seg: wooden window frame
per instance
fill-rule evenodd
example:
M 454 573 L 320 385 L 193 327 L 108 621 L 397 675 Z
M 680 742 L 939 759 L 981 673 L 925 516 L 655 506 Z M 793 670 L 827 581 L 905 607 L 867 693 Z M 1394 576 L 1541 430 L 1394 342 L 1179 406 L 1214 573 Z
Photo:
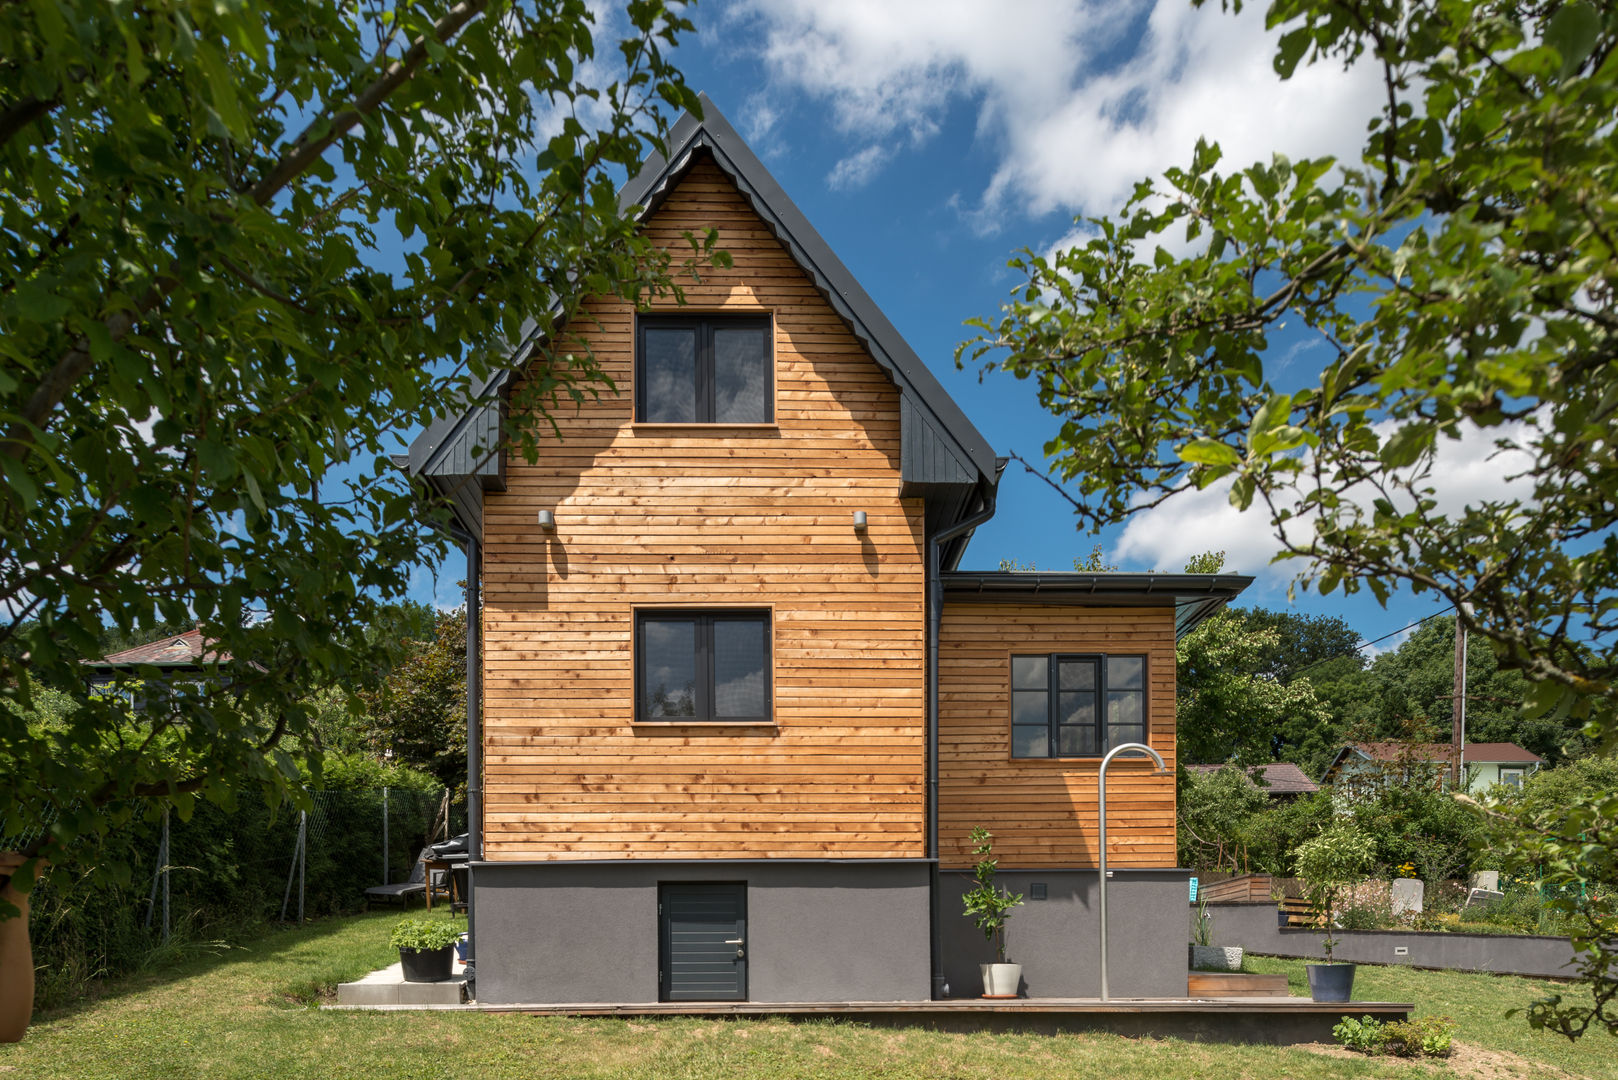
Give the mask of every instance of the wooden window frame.
M 1008 755 L 1011 760 L 1022 762 L 1073 760 L 1100 760 L 1112 749 L 1106 715 L 1108 661 L 1114 659 L 1138 659 L 1141 663 L 1141 685 L 1138 691 L 1122 690 L 1116 692 L 1139 692 L 1141 699 L 1141 741 L 1149 743 L 1151 729 L 1150 702 L 1150 659 L 1145 653 L 1054 652 L 1050 653 L 1014 653 L 1009 655 L 1007 670 L 1008 702 Z M 1059 753 L 1060 740 L 1059 703 L 1061 691 L 1059 684 L 1060 665 L 1067 661 L 1095 661 L 1097 673 L 1095 692 L 1097 709 L 1096 730 L 1098 750 L 1095 754 L 1065 755 Z M 1018 691 L 1015 679 L 1015 666 L 1018 659 L 1040 659 L 1047 665 L 1045 677 L 1047 754 L 1043 756 L 1021 755 L 1016 752 L 1015 727 L 1034 727 L 1016 724 L 1015 695 Z M 1022 689 L 1028 692 L 1041 692 L 1030 687 Z
M 671 608 L 649 607 L 635 610 L 633 620 L 633 660 L 634 724 L 652 727 L 673 725 L 734 726 L 773 726 L 773 611 L 768 608 Z M 644 623 L 648 620 L 690 619 L 696 624 L 695 653 L 697 684 L 693 691 L 698 712 L 694 716 L 650 717 L 644 716 L 642 690 Z M 762 622 L 764 654 L 763 714 L 756 717 L 716 717 L 713 712 L 714 680 L 713 626 L 715 622 L 729 619 Z
M 767 314 L 747 314 L 691 313 L 687 314 L 636 314 L 633 367 L 634 377 L 634 424 L 667 427 L 695 426 L 716 428 L 773 426 L 775 422 L 775 358 L 773 318 Z M 647 395 L 648 381 L 644 374 L 644 338 L 647 329 L 692 329 L 696 331 L 695 379 L 696 419 L 689 421 L 647 420 Z M 763 419 L 748 421 L 719 421 L 715 419 L 714 330 L 754 327 L 763 330 L 766 350 L 764 358 Z

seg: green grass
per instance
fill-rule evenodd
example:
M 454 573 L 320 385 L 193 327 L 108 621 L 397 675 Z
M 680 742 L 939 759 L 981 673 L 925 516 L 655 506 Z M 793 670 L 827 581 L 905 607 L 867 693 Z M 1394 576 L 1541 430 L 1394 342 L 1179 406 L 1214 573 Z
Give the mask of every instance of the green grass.
M 397 915 L 376 914 L 328 921 L 295 931 L 278 931 L 217 955 L 193 955 L 109 987 L 96 999 L 39 1017 L 22 1044 L 0 1047 L 0 1080 L 265 1077 L 310 1080 L 356 1077 L 448 1078 L 642 1078 L 646 1080 L 871 1077 L 887 1080 L 1051 1080 L 1056 1077 L 1203 1078 L 1210 1080 L 1406 1077 L 1560 1080 L 1563 1076 L 1618 1079 L 1618 1044 L 1604 1034 L 1572 1047 L 1499 1015 L 1537 990 L 1528 980 L 1361 967 L 1356 997 L 1417 1001 L 1421 1012 L 1443 1012 L 1461 1022 L 1459 1041 L 1473 1048 L 1450 1063 L 1414 1064 L 1324 1054 L 1310 1049 L 1201 1044 L 1103 1035 L 955 1034 L 824 1021 L 584 1020 L 499 1014 L 330 1012 L 314 1005 L 337 984 L 394 960 L 386 935 Z M 1286 972 L 1297 987 L 1302 981 L 1302 963 L 1253 958 L 1254 969 Z M 1517 1055 L 1476 1064 L 1480 1050 Z

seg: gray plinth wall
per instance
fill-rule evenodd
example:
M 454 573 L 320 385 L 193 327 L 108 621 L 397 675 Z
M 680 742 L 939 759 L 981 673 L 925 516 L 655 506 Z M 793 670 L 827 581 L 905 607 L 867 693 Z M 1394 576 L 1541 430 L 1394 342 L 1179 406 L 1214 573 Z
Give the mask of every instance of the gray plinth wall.
M 1026 903 L 1010 912 L 1006 935 L 1008 960 L 1023 965 L 1023 994 L 1032 997 L 1094 997 L 1099 995 L 1099 916 L 1097 910 L 1097 871 L 1001 870 L 996 882 L 1023 896 Z M 1187 938 L 1183 920 L 1188 897 L 1189 870 L 1114 870 L 1109 886 L 1109 990 L 1114 998 L 1185 998 L 1188 992 Z M 960 897 L 972 884 L 967 873 L 947 871 L 942 874 L 943 948 L 945 973 L 952 997 L 976 996 L 982 992 L 978 964 L 994 961 L 993 949 L 962 912 Z M 1046 900 L 1032 900 L 1035 884 L 1044 884 Z
M 704 860 L 595 863 L 479 863 L 477 867 L 477 1000 L 486 1003 L 648 1003 L 658 1001 L 658 885 L 663 882 L 724 881 L 747 883 L 748 998 L 755 1002 L 917 1001 L 929 999 L 928 890 L 929 865 L 922 861 L 734 861 Z M 1181 991 L 1184 987 L 1184 943 L 1180 943 Z
M 1339 929 L 1334 932 L 1334 958 L 1344 962 L 1406 965 L 1423 968 L 1566 978 L 1575 977 L 1574 952 L 1567 938 L 1462 933 Z M 1214 944 L 1238 946 L 1255 953 L 1292 958 L 1325 959 L 1320 929 L 1279 928 L 1274 905 L 1264 902 L 1208 904 Z

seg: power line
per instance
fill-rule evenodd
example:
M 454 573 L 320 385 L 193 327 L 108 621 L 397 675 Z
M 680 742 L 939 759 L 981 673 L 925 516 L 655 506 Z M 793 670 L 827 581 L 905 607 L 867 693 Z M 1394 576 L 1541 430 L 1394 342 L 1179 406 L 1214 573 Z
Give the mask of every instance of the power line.
M 1433 613 L 1425 617 L 1373 640 L 1361 642 L 1348 651 L 1319 659 L 1301 667 L 1285 673 L 1280 677 L 1280 681 L 1284 682 L 1312 668 L 1331 661 L 1347 657 L 1360 652 L 1367 648 L 1419 626 L 1433 619 L 1453 612 L 1456 609 L 1452 606 Z

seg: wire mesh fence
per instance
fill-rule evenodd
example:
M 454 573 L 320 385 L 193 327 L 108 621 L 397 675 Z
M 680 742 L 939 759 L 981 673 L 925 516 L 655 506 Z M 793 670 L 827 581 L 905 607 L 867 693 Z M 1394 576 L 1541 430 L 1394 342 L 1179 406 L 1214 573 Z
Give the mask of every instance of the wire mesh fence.
M 362 909 L 366 887 L 405 880 L 423 845 L 466 831 L 465 807 L 444 790 L 390 789 L 312 791 L 307 812 L 284 804 L 274 808 L 256 793 L 243 793 L 232 810 L 199 803 L 187 821 L 173 814 L 135 819 L 109 832 L 85 867 L 53 872 L 33 893 L 31 926 L 41 1006 L 72 999 L 91 979 L 135 970 L 150 962 L 156 951 L 232 941 L 247 927 L 269 920 L 294 920 Z M 0 840 L 9 849 L 22 837 Z

